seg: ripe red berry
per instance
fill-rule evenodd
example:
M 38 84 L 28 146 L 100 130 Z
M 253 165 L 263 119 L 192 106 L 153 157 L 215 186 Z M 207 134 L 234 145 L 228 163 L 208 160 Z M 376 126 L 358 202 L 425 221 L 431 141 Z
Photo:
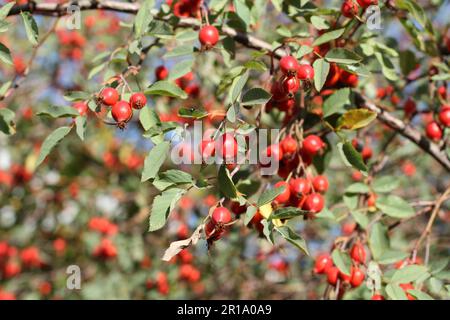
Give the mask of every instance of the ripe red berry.
M 155 69 L 155 75 L 157 80 L 163 80 L 167 78 L 169 74 L 168 70 L 165 66 L 161 65 Z
M 385 300 L 384 296 L 383 296 L 379 294 L 374 294 L 371 299 L 372 300 Z
M 202 140 L 200 146 L 200 151 L 203 159 L 206 159 L 211 157 L 215 155 L 215 141 L 211 139 L 204 139 L 206 140 Z
M 83 102 L 77 102 L 75 103 L 74 103 L 73 107 L 77 110 L 81 117 L 82 116 L 87 115 L 88 107 L 87 103 Z
M 323 193 L 327 191 L 329 186 L 329 185 L 328 181 L 326 177 L 322 175 L 320 175 L 313 178 L 312 183 L 315 191 L 318 192 Z
M 351 269 L 351 273 L 349 274 L 347 274 L 339 270 L 339 277 L 343 283 L 350 283 L 351 279 L 351 278 L 353 267 Z
M 312 80 L 314 77 L 314 70 L 312 66 L 308 64 L 299 64 L 297 70 L 297 75 L 298 79 L 303 80 Z
M 410 116 L 414 113 L 415 113 L 417 109 L 416 108 L 416 103 L 410 98 L 405 102 L 404 107 L 404 111 L 406 116 Z
M 316 193 L 312 193 L 306 197 L 306 199 L 303 205 L 303 209 L 309 211 L 313 213 L 317 213 L 321 211 L 323 209 L 324 205 L 324 200 L 321 194 Z
M 122 126 L 131 119 L 132 115 L 133 114 L 132 109 L 129 103 L 125 101 L 119 101 L 112 107 L 111 112 L 113 118 L 118 124 Z
M 439 113 L 439 120 L 442 125 L 446 127 L 450 127 L 450 106 L 444 106 L 440 112 Z
M 414 286 L 413 285 L 409 283 L 404 283 L 406 284 L 400 284 L 398 285 L 402 288 L 406 295 L 409 301 L 410 300 L 416 300 L 416 298 L 407 292 L 410 290 L 414 290 Z
M 269 146 L 268 146 L 266 150 L 266 156 L 276 161 L 281 161 L 283 157 L 283 152 L 281 146 L 278 144 L 273 144 Z
M 199 40 L 202 45 L 208 47 L 212 47 L 218 43 L 219 39 L 219 33 L 216 27 L 209 25 L 208 25 L 201 28 L 199 34 Z
M 285 93 L 290 94 L 294 94 L 299 90 L 300 86 L 300 82 L 298 78 L 294 76 L 288 76 L 282 80 L 282 88 L 284 92 Z
M 285 74 L 292 74 L 296 72 L 297 72 L 298 66 L 299 65 L 297 60 L 295 57 L 288 55 L 290 56 L 285 56 L 280 59 L 280 63 L 279 63 L 281 71 Z
M 313 273 L 320 274 L 327 273 L 328 269 L 332 267 L 332 264 L 333 266 L 332 260 L 329 254 L 325 253 L 326 254 L 322 254 L 318 255 L 315 261 L 315 265 L 313 271 L 315 272 Z
M 136 109 L 140 109 L 144 107 L 146 105 L 147 101 L 146 97 L 143 93 L 137 92 L 139 93 L 134 93 L 130 98 L 130 104 L 132 108 Z
M 440 86 L 437 91 L 441 98 L 445 100 L 447 96 L 447 91 L 445 86 Z
M 352 267 L 352 269 L 350 283 L 352 286 L 353 287 L 357 287 L 361 285 L 364 280 L 365 276 L 364 272 L 360 269 L 356 267 Z
M 230 211 L 227 208 L 223 207 L 217 207 L 213 212 L 211 217 L 211 221 L 212 221 L 214 225 L 221 224 L 226 224 L 230 222 L 231 222 L 232 219 Z
M 290 197 L 290 189 L 288 184 L 284 181 L 280 181 L 275 184 L 275 188 L 277 188 L 283 186 L 285 187 L 285 190 L 274 199 L 275 202 L 279 204 L 283 204 L 288 202 Z
M 223 235 L 225 232 L 225 230 L 221 230 L 218 228 L 216 228 L 216 225 L 211 221 L 209 221 L 205 226 L 205 231 L 206 237 L 208 241 L 216 241 L 220 239 Z
M 328 268 L 326 272 L 327 276 L 327 280 L 330 285 L 336 285 L 338 278 L 339 274 L 339 270 L 337 267 L 333 266 L 332 266 Z
M 286 136 L 282 141 L 281 139 L 280 145 L 284 155 L 288 155 L 290 156 L 296 153 L 297 152 L 298 144 L 296 140 L 291 136 Z
M 308 135 L 303 141 L 302 147 L 305 152 L 310 155 L 314 155 L 321 150 L 324 146 L 325 145 L 321 138 L 315 135 Z
M 368 207 L 372 207 L 376 206 L 376 194 L 372 193 L 370 193 L 367 199 L 367 205 Z
M 119 94 L 117 90 L 115 88 L 107 87 L 101 91 L 99 98 L 101 102 L 109 106 L 113 106 L 114 105 L 118 102 L 119 98 Z
M 346 0 L 342 3 L 341 10 L 342 15 L 349 18 L 353 18 L 358 12 L 358 5 L 352 0 Z
M 357 242 L 352 247 L 350 251 L 350 255 L 354 262 L 355 261 L 357 263 L 365 263 L 366 259 L 366 252 L 364 247 L 361 243 Z
M 289 185 L 291 193 L 297 196 L 305 195 L 309 193 L 311 189 L 310 183 L 307 179 L 301 178 L 294 178 L 289 181 Z
M 218 153 L 221 158 L 228 159 L 236 157 L 238 150 L 238 145 L 236 140 L 234 136 L 230 133 L 224 133 L 219 140 L 219 144 L 217 150 Z
M 373 153 L 371 148 L 367 146 L 364 146 L 361 152 L 361 155 L 364 161 L 366 161 L 372 157 Z
M 437 122 L 433 121 L 429 123 L 428 123 L 426 127 L 426 134 L 429 139 L 437 141 L 441 139 L 443 135 L 442 129 L 440 127 Z
M 366 8 L 372 5 L 376 5 L 378 4 L 378 0 L 357 0 L 358 4 L 363 8 Z

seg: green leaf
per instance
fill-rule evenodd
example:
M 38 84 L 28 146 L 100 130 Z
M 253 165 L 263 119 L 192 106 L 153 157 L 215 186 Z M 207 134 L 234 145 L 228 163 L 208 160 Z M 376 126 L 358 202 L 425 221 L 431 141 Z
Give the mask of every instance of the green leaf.
M 6 46 L 1 43 L 0 44 L 0 59 L 3 63 L 11 65 L 13 64 L 11 55 L 10 51 Z
M 8 135 L 12 135 L 16 132 L 14 120 L 15 116 L 15 114 L 12 110 L 5 108 L 0 108 L 0 131 Z
M 166 223 L 168 217 L 170 213 L 175 207 L 175 206 L 178 201 L 187 190 L 182 189 L 175 188 L 164 191 L 161 195 L 156 196 L 153 201 L 150 215 L 149 220 L 149 232 L 155 231 L 162 228 Z
M 38 167 L 45 159 L 54 147 L 71 131 L 71 127 L 70 127 L 64 126 L 66 127 L 61 127 L 52 132 L 44 141 L 41 147 L 38 159 L 37 160 L 36 167 Z
M 69 92 L 64 95 L 64 99 L 71 102 L 76 101 L 82 101 L 87 100 L 90 98 L 90 94 L 86 92 L 78 91 L 71 91 L 73 92 Z
M 233 3 L 235 8 L 235 12 L 246 26 L 248 29 L 248 25 L 250 22 L 251 14 L 249 9 L 246 4 L 245 1 L 241 0 L 233 0 Z
M 36 114 L 39 116 L 48 116 L 53 118 L 70 117 L 76 117 L 79 115 L 78 111 L 74 108 L 70 106 L 47 106 L 42 110 L 38 111 Z
M 8 90 L 11 86 L 12 85 L 12 81 L 8 81 L 4 83 L 0 86 L 0 97 L 2 97 L 6 94 Z
M 235 102 L 239 97 L 248 79 L 249 75 L 249 73 L 247 69 L 242 75 L 238 76 L 234 79 L 230 88 L 231 96 L 231 103 Z
M 387 285 L 385 289 L 388 296 L 393 300 L 407 300 L 407 297 L 403 289 L 396 284 L 391 284 L 391 283 Z
M 244 223 L 246 225 L 248 225 L 256 213 L 257 212 L 257 208 L 254 206 L 248 206 L 245 214 Z
M 395 218 L 406 218 L 414 215 L 415 211 L 411 205 L 403 199 L 395 195 L 387 195 L 389 196 L 378 197 L 376 200 L 376 207 L 380 209 L 385 214 Z
M 0 21 L 6 19 L 11 9 L 15 4 L 14 0 L 13 2 L 11 2 L 7 3 L 0 8 Z
M 430 273 L 434 275 L 444 270 L 447 266 L 449 262 L 449 258 L 444 258 L 431 262 L 430 265 Z
M 336 39 L 343 35 L 345 28 L 340 28 L 342 29 L 339 29 L 327 32 L 318 37 L 312 44 L 312 47 L 318 46 L 325 43 Z
M 389 247 L 389 239 L 387 235 L 387 229 L 384 225 L 377 221 L 372 227 L 370 231 L 369 242 L 369 246 L 371 250 L 373 258 L 378 261 L 378 260 Z
M 151 13 L 151 9 L 153 8 L 154 4 L 154 0 L 145 0 L 141 5 L 136 15 L 134 22 L 134 33 L 137 38 L 141 37 L 147 30 L 149 24 L 153 19 L 153 17 Z
M 273 222 L 269 220 L 264 219 L 260 222 L 263 226 L 263 233 L 266 238 L 272 245 L 274 244 L 273 237 L 273 232 L 274 226 Z
M 168 58 L 172 58 L 187 55 L 192 55 L 193 51 L 194 52 L 193 48 L 194 48 L 192 44 L 190 44 L 188 45 L 176 46 L 176 47 L 166 53 L 163 57 L 167 59 Z
M 314 85 L 317 91 L 320 91 L 325 83 L 329 72 L 330 66 L 330 64 L 323 59 L 318 59 L 313 62 L 314 73 Z
M 295 207 L 285 207 L 283 208 L 279 208 L 272 212 L 268 219 L 270 220 L 275 219 L 290 219 L 304 214 L 308 212 L 306 211 L 300 210 L 299 208 Z
M 178 114 L 180 117 L 187 118 L 201 119 L 207 116 L 208 114 L 208 112 L 204 110 L 200 109 L 190 108 L 181 108 L 178 110 Z
M 158 178 L 158 181 L 168 182 L 169 183 L 178 185 L 183 184 L 192 184 L 193 182 L 193 178 L 189 173 L 179 170 L 174 169 L 170 169 L 159 174 L 157 180 Z
M 436 300 L 425 292 L 413 289 L 410 290 L 407 292 L 416 298 L 416 299 L 421 300 Z
M 401 251 L 391 250 L 387 250 L 383 252 L 383 254 L 379 257 L 378 262 L 381 264 L 392 264 L 398 261 L 403 260 L 409 256 L 409 254 Z
M 323 116 L 326 117 L 336 113 L 340 113 L 345 111 L 345 106 L 349 106 L 351 102 L 350 101 L 350 94 L 351 92 L 349 88 L 344 88 L 342 89 L 336 90 L 333 94 L 326 99 L 323 105 Z
M 342 272 L 347 275 L 351 275 L 351 268 L 352 262 L 350 257 L 347 252 L 340 251 L 339 249 L 335 249 L 332 253 L 332 259 L 337 268 Z
M 330 29 L 329 28 L 329 24 L 327 20 L 323 17 L 319 16 L 312 16 L 310 19 L 312 25 L 318 30 Z
M 298 59 L 300 59 L 304 56 L 311 53 L 313 50 L 313 48 L 309 46 L 303 45 L 299 48 L 299 49 L 296 55 L 297 60 Z
M 148 107 L 144 107 L 146 108 L 141 109 L 139 115 L 139 120 L 141 124 L 145 131 L 148 131 L 150 128 L 158 126 L 162 123 L 161 122 L 158 115 L 155 110 Z
M 363 172 L 367 172 L 367 168 L 363 161 L 361 154 L 355 150 L 355 149 L 351 143 L 347 141 L 348 142 L 342 143 L 338 143 L 338 149 L 342 151 L 341 155 L 346 165 L 350 165 L 359 170 Z
M 280 227 L 276 227 L 275 229 L 289 242 L 298 248 L 305 254 L 309 256 L 309 253 L 308 248 L 306 242 L 301 236 L 296 233 L 288 226 L 282 226 Z
M 369 218 L 364 214 L 360 212 L 356 211 L 352 211 L 351 214 L 355 221 L 364 229 L 366 229 L 369 223 Z
M 331 50 L 326 54 L 325 58 L 328 62 L 333 63 L 331 62 L 342 64 L 354 64 L 360 62 L 362 59 L 359 55 L 347 49 L 341 48 L 335 48 Z
M 157 81 L 146 89 L 144 93 L 147 95 L 159 95 L 172 97 L 177 98 L 185 99 L 189 96 L 182 89 L 178 87 L 175 83 L 167 81 Z
M 270 93 L 261 88 L 252 88 L 245 93 L 242 98 L 241 104 L 245 106 L 251 105 L 255 105 L 264 104 L 268 102 L 272 96 Z
M 269 189 L 263 192 L 257 202 L 257 207 L 260 207 L 266 204 L 270 203 L 279 195 L 285 191 L 285 187 L 283 184 L 282 186 L 273 188 L 274 189 Z
M 394 81 L 398 80 L 398 76 L 396 72 L 395 67 L 392 62 L 387 56 L 382 54 L 379 52 L 375 52 L 375 56 L 380 64 L 382 68 L 382 72 L 384 76 L 388 79 L 392 81 Z
M 375 178 L 372 184 L 372 186 L 373 190 L 377 193 L 387 193 L 391 192 L 396 189 L 399 185 L 400 183 L 399 179 L 397 179 L 392 176 L 383 176 L 385 177 Z
M 29 12 L 22 12 L 20 13 L 24 22 L 26 34 L 28 38 L 28 39 L 33 45 L 37 45 L 38 43 L 37 38 L 38 40 L 38 28 L 36 22 L 33 17 Z
M 87 123 L 86 118 L 85 116 L 77 116 L 75 120 L 76 128 L 76 132 L 79 137 L 83 142 L 84 140 L 85 131 Z
M 170 142 L 167 141 L 163 141 L 152 148 L 149 153 L 146 157 L 144 163 L 144 168 L 142 173 L 141 182 L 147 181 L 147 180 L 155 178 L 160 168 L 164 162 L 168 155 L 170 148 Z
M 183 76 L 191 71 L 194 63 L 194 59 L 192 58 L 181 61 L 174 65 L 169 74 L 169 80 L 174 80 Z
M 374 112 L 367 109 L 352 109 L 343 114 L 339 119 L 338 122 L 337 130 L 343 130 L 341 129 L 352 130 L 356 130 L 364 127 L 371 123 L 376 118 L 377 114 Z
M 236 199 L 237 197 L 237 191 L 236 187 L 233 182 L 229 172 L 225 164 L 222 164 L 219 169 L 218 176 L 218 185 L 219 189 L 226 198 L 231 199 Z
M 352 184 L 345 189 L 345 193 L 359 193 L 364 194 L 369 192 L 370 191 L 369 187 L 366 184 L 359 182 Z
M 105 62 L 101 64 L 96 66 L 90 70 L 88 77 L 88 79 L 92 79 L 95 75 L 102 71 L 108 64 L 108 62 Z
M 400 283 L 398 284 L 413 282 L 424 276 L 428 275 L 429 277 L 428 269 L 426 266 L 416 265 L 408 265 L 396 271 L 395 272 L 390 280 L 391 283 Z

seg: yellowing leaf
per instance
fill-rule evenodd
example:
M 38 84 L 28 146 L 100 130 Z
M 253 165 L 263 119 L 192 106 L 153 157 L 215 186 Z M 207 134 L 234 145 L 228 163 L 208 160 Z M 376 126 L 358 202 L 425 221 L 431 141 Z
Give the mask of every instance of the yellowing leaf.
M 262 216 L 266 219 L 268 219 L 272 213 L 273 211 L 273 209 L 271 203 L 267 203 L 259 208 L 259 210 Z M 284 225 L 286 223 L 284 222 L 283 222 L 279 219 L 274 219 L 272 220 L 273 224 L 277 227 L 280 227 Z
M 376 113 L 372 111 L 365 109 L 354 109 L 347 112 L 340 117 L 338 124 L 337 130 L 347 129 L 348 130 L 355 130 L 366 126 L 376 118 Z

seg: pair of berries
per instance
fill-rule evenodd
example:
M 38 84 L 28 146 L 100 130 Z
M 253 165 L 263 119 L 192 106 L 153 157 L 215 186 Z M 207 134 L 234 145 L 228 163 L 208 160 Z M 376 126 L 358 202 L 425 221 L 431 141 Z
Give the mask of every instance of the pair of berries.
M 229 133 L 225 133 L 216 141 L 210 138 L 202 140 L 200 144 L 200 151 L 203 159 L 205 160 L 216 155 L 216 151 L 220 158 L 227 160 L 230 160 L 235 158 L 237 154 L 238 150 L 238 145 L 236 139 L 233 134 Z
M 147 100 L 144 94 L 139 92 L 131 95 L 129 102 L 123 100 L 119 100 L 120 97 L 118 92 L 115 88 L 107 87 L 101 91 L 99 96 L 99 100 L 104 104 L 112 107 L 111 112 L 112 117 L 120 128 L 124 128 L 126 124 L 132 117 L 133 113 L 133 109 L 141 109 L 147 104 Z
M 279 63 L 280 69 L 283 74 L 289 78 L 291 76 L 296 76 L 300 80 L 312 80 L 314 77 L 314 70 L 311 65 L 307 64 L 299 64 L 296 58 L 292 56 L 288 55 L 281 58 Z

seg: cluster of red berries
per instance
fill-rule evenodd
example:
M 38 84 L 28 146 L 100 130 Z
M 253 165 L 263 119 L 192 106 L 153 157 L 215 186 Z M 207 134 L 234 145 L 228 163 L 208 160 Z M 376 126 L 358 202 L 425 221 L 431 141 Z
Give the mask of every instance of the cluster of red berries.
M 331 257 L 328 253 L 321 254 L 315 259 L 314 273 L 319 274 L 325 274 L 327 277 L 327 281 L 330 285 L 335 286 L 338 284 L 338 280 L 340 280 L 340 285 L 343 289 L 346 286 L 351 285 L 351 287 L 359 287 L 362 283 L 364 281 L 365 275 L 364 271 L 360 267 L 360 265 L 364 265 L 366 260 L 366 251 L 364 247 L 361 243 L 357 242 L 350 248 L 350 256 L 352 259 L 352 264 L 350 274 L 346 274 L 340 270 L 335 266 Z
M 57 33 L 58 40 L 61 47 L 60 53 L 63 58 L 68 58 L 79 61 L 83 58 L 83 49 L 86 43 L 86 39 L 83 35 L 78 32 L 74 30 L 70 31 L 64 30 L 58 30 Z
M 16 247 L 9 244 L 5 241 L 1 241 L 0 244 L 0 274 L 2 279 L 8 279 L 13 277 L 21 273 L 22 269 L 29 269 L 40 268 L 46 265 L 45 264 L 37 247 L 32 246 L 25 248 L 19 252 L 19 251 Z
M 156 279 L 154 282 L 151 278 L 146 281 L 146 288 L 150 290 L 156 287 L 159 293 L 164 296 L 168 295 L 170 291 L 170 287 L 167 274 L 164 272 L 160 272 L 156 275 Z
M 118 230 L 118 226 L 110 221 L 109 219 L 102 217 L 94 217 L 89 220 L 88 226 L 90 230 L 96 231 L 100 233 L 104 236 L 101 241 L 94 249 L 93 255 L 96 257 L 99 257 L 103 259 L 114 259 L 117 255 L 117 249 L 113 242 L 108 236 L 113 236 L 117 234 Z
M 440 110 L 438 114 L 438 118 L 439 122 L 433 120 L 426 125 L 425 130 L 427 137 L 432 140 L 437 141 L 441 140 L 443 136 L 443 131 L 444 133 L 443 127 L 448 128 L 450 127 L 450 105 L 443 105 Z
M 0 185 L 4 185 L 8 187 L 11 187 L 15 185 L 19 185 L 24 184 L 30 181 L 32 177 L 32 172 L 30 171 L 24 166 L 16 163 L 17 164 L 13 164 L 9 170 L 0 170 Z
M 234 167 L 233 164 L 238 152 L 238 144 L 236 139 L 233 134 L 228 132 L 223 134 L 216 140 L 210 137 L 206 137 L 200 142 L 199 149 L 203 160 L 206 160 L 217 155 L 217 156 L 225 161 L 229 166 L 228 168 L 231 169 Z
M 100 244 L 99 244 L 95 247 L 93 252 L 93 256 L 101 258 L 105 260 L 110 259 L 116 258 L 118 253 L 116 247 L 112 240 L 108 238 L 102 238 Z
M 108 218 L 104 217 L 92 217 L 89 221 L 88 226 L 91 230 L 99 232 L 104 235 L 113 235 L 117 234 L 118 230 L 118 225 L 111 222 Z
M 279 65 L 282 74 L 278 80 L 272 83 L 271 90 L 272 98 L 266 105 L 266 110 L 269 111 L 274 107 L 289 114 L 293 114 L 295 103 L 295 95 L 301 87 L 301 80 L 308 81 L 312 81 L 314 77 L 314 70 L 310 64 L 300 64 L 295 57 L 289 55 L 281 58 Z
M 329 71 L 326 82 L 325 81 L 324 88 L 329 88 L 351 87 L 357 87 L 358 83 L 358 76 L 343 69 L 336 64 L 331 62 Z
M 132 117 L 133 113 L 133 109 L 142 109 L 146 105 L 147 101 L 146 96 L 142 93 L 133 93 L 130 98 L 128 102 L 124 100 L 120 100 L 120 96 L 118 92 L 115 88 L 109 87 L 105 87 L 100 93 L 98 97 L 98 101 L 104 105 L 111 107 L 111 114 L 113 118 L 116 122 L 119 128 L 124 128 L 126 124 Z

